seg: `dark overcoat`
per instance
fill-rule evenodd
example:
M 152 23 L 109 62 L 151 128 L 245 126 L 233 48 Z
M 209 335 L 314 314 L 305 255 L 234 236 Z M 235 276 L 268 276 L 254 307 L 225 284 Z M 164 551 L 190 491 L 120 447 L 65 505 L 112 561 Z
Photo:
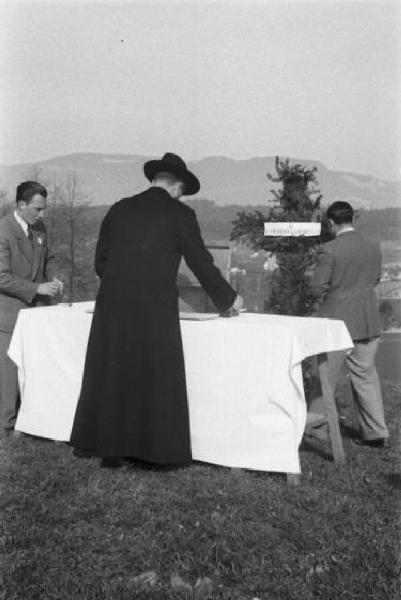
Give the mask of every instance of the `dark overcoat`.
M 381 328 L 380 316 L 377 297 L 374 289 L 380 279 L 381 271 L 381 254 L 379 245 L 356 231 L 350 230 L 339 235 L 332 241 L 325 243 L 319 248 L 316 269 L 312 282 L 312 290 L 315 296 L 321 298 L 317 316 L 343 320 L 346 325 L 353 340 L 363 340 L 380 336 Z
M 236 294 L 214 265 L 212 257 L 204 245 L 194 211 L 158 187 L 152 187 L 141 194 L 121 200 L 112 206 L 102 222 L 96 252 L 95 269 L 101 279 L 89 338 L 82 385 L 71 437 L 72 445 L 104 457 L 133 457 L 153 463 L 183 463 L 191 460 L 189 422 L 184 364 L 178 308 L 177 272 L 182 255 L 219 310 L 226 310 L 233 304 Z

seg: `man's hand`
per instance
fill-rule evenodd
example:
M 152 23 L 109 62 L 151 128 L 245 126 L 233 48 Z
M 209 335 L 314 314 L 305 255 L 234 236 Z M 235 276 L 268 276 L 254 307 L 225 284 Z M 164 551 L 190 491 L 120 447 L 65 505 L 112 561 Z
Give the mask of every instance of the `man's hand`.
M 231 307 L 226 311 L 222 313 L 220 313 L 220 316 L 225 317 L 230 317 L 237 316 L 244 305 L 244 301 L 242 297 L 239 295 L 237 295 L 236 299 Z
M 56 281 L 52 281 L 39 284 L 37 290 L 37 294 L 50 296 L 53 297 L 59 295 L 60 291 L 60 284 L 61 282 Z
M 53 282 L 57 283 L 58 287 L 58 295 L 61 296 L 62 296 L 63 292 L 63 285 L 62 281 L 61 281 L 55 277 L 53 277 L 52 282 Z

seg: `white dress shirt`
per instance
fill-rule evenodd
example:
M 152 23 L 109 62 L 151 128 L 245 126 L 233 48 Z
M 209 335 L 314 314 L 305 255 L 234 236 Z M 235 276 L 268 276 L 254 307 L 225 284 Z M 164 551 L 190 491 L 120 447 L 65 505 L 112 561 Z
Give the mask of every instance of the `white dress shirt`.
M 14 216 L 18 224 L 20 225 L 26 236 L 27 238 L 28 236 L 28 223 L 21 218 L 17 212 L 18 211 L 14 211 Z
M 349 226 L 347 227 L 346 227 L 340 230 L 337 234 L 337 236 L 341 235 L 342 234 L 350 231 L 354 231 L 354 227 L 350 226 Z

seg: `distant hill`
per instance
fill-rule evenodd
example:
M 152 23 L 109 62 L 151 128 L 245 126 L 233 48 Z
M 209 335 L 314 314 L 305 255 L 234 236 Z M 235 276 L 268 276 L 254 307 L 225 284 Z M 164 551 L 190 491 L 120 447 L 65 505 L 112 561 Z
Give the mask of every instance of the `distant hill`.
M 146 188 L 147 184 L 142 168 L 145 161 L 155 157 L 132 155 L 89 153 L 81 154 L 77 153 L 34 163 L 5 166 L 0 166 L 0 190 L 8 190 L 13 197 L 16 184 L 30 176 L 34 167 L 39 168 L 43 179 L 51 185 L 54 180 L 64 181 L 68 172 L 75 172 L 78 177 L 80 188 L 90 202 L 95 205 L 110 204 L 122 197 L 136 193 Z M 219 206 L 236 205 L 244 206 L 263 205 L 273 196 L 270 192 L 274 184 L 267 179 L 267 173 L 275 174 L 274 157 L 260 157 L 243 160 L 239 160 L 216 156 L 188 163 L 189 168 L 198 176 L 201 182 L 201 190 L 197 197 L 213 201 Z M 319 185 L 323 198 L 324 205 L 339 199 L 347 200 L 356 207 L 377 208 L 400 206 L 401 182 L 384 180 L 360 174 L 330 170 L 321 162 L 289 157 L 291 164 L 299 163 L 305 166 L 316 166 Z

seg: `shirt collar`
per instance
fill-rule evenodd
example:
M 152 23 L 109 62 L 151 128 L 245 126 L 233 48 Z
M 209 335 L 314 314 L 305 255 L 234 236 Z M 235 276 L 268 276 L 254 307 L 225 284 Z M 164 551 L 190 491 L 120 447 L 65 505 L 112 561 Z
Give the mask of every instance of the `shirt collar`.
M 17 211 L 14 211 L 14 216 L 18 224 L 20 225 L 24 232 L 27 237 L 28 237 L 28 223 L 21 218 L 18 214 Z
M 337 233 L 337 236 L 339 236 L 343 234 L 344 233 L 351 232 L 349 231 L 354 231 L 354 228 L 351 226 L 347 227 L 346 227 L 341 230 Z

